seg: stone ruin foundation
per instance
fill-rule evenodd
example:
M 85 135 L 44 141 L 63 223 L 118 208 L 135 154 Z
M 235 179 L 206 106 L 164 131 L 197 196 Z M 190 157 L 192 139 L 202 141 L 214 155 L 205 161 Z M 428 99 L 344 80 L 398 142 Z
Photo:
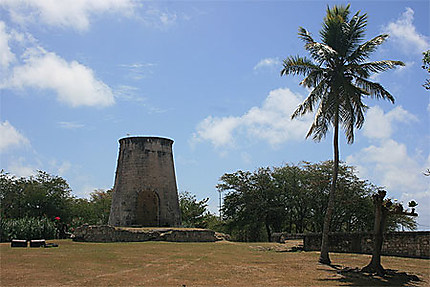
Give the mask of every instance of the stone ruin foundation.
M 93 242 L 132 242 L 155 241 L 190 242 L 211 242 L 228 239 L 229 237 L 211 230 L 194 228 L 180 228 L 181 220 L 172 150 L 173 140 L 159 137 L 127 137 L 119 140 L 120 145 L 109 221 L 109 225 L 84 225 L 77 228 L 72 236 L 74 241 Z
M 76 229 L 73 235 L 73 240 L 80 242 L 133 242 L 156 241 L 179 242 L 212 242 L 229 239 L 226 235 L 215 232 L 211 230 L 194 228 L 164 228 L 160 227 L 146 228 L 137 228 L 117 227 L 105 225 L 91 226 L 93 225 L 83 225 Z

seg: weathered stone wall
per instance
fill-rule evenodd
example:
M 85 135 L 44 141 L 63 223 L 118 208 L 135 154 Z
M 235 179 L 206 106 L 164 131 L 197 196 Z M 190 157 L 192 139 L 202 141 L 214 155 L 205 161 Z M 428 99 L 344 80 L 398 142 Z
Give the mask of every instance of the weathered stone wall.
M 156 241 L 183 242 L 212 242 L 223 239 L 212 230 L 192 228 L 130 228 L 116 227 L 105 225 L 99 225 L 95 226 L 87 225 L 83 225 L 75 230 L 72 237 L 74 241 L 89 242 L 133 242 Z
M 384 240 L 382 250 L 382 255 L 398 256 L 424 258 L 430 258 L 430 231 L 422 231 L 418 232 L 393 232 L 384 234 Z M 329 251 L 334 252 L 359 253 L 371 254 L 373 249 L 373 233 L 332 233 L 329 237 Z M 304 251 L 315 251 L 320 250 L 321 242 L 321 233 L 316 234 L 304 234 Z
M 173 141 L 169 139 L 156 137 L 128 137 L 119 140 L 120 145 L 111 210 L 109 220 L 109 224 L 115 226 L 180 226 L 181 220 L 173 159 L 172 147 Z
M 302 239 L 304 238 L 304 234 L 300 233 L 292 234 L 294 233 L 279 232 L 281 233 L 273 233 L 272 232 L 270 241 L 273 242 L 283 243 L 287 240 L 297 240 Z

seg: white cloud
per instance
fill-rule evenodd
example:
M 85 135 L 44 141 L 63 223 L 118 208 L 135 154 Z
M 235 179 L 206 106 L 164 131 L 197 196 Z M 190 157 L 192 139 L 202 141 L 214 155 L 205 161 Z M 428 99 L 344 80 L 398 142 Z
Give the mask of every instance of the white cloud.
M 365 123 L 363 127 L 363 134 L 367 137 L 371 139 L 382 139 L 391 138 L 393 131 L 393 122 L 399 122 L 407 123 L 413 121 L 417 121 L 418 119 L 400 106 L 397 107 L 385 114 L 383 110 L 378 106 L 374 106 L 367 111 Z
M 0 153 L 5 151 L 10 148 L 14 147 L 23 146 L 27 146 L 30 144 L 29 140 L 7 121 L 3 121 L 5 122 L 0 122 Z
M 208 140 L 216 147 L 233 145 L 233 134 L 234 130 L 240 126 L 242 121 L 240 117 L 230 117 L 218 118 L 210 116 L 199 123 L 197 127 L 197 131 L 194 135 L 194 138 L 198 140 Z
M 104 83 L 96 78 L 91 69 L 75 61 L 68 62 L 54 53 L 45 51 L 39 47 L 38 49 L 34 48 L 28 49 L 24 57 L 24 64 L 13 68 L 12 75 L 5 86 L 9 88 L 18 88 L 22 89 L 28 87 L 53 90 L 57 94 L 58 100 L 73 107 L 84 106 L 93 106 L 102 107 L 114 104 L 114 97 L 110 88 Z
M 58 124 L 61 128 L 68 129 L 77 129 L 85 127 L 85 125 L 77 122 L 73 122 L 61 121 L 62 122 L 58 122 Z
M 70 27 L 79 30 L 85 30 L 89 28 L 91 16 L 95 14 L 110 13 L 119 13 L 127 16 L 132 14 L 134 5 L 132 0 L 54 0 L 1 0 L 0 6 L 4 7 L 9 13 L 12 20 L 20 24 L 35 23 L 44 23 L 51 26 Z
M 197 125 L 197 130 L 193 135 L 193 141 L 210 141 L 215 147 L 228 146 L 234 146 L 236 137 L 240 135 L 246 135 L 247 137 L 266 141 L 273 146 L 277 145 L 290 140 L 295 140 L 304 139 L 306 132 L 313 120 L 311 115 L 306 116 L 298 120 L 291 120 L 290 116 L 303 99 L 301 95 L 294 93 L 287 88 L 271 91 L 261 107 L 253 107 L 243 115 L 238 117 L 231 116 L 221 118 L 209 116 Z
M 0 68 L 6 69 L 9 67 L 10 63 L 14 61 L 15 57 L 15 56 L 10 49 L 9 44 L 10 35 L 6 32 L 6 26 L 4 22 L 0 21 Z
M 154 74 L 154 69 L 157 65 L 153 63 L 136 63 L 132 64 L 126 64 L 120 65 L 121 67 L 126 69 L 127 70 L 126 77 L 135 80 L 139 81 L 140 80 Z
M 280 62 L 279 58 L 267 58 L 260 60 L 254 67 L 253 69 L 256 70 L 267 67 L 271 67 L 280 66 L 281 64 L 281 60 Z
M 142 16 L 138 17 L 143 23 L 151 27 L 158 28 L 165 28 L 170 26 L 175 25 L 178 19 L 178 16 L 176 12 L 171 12 L 165 9 L 161 10 L 158 8 L 151 7 L 153 8 L 149 8 L 142 12 Z M 186 19 L 186 17 L 182 17 L 180 18 Z
M 17 160 L 13 161 L 11 165 L 8 166 L 8 172 L 13 175 L 17 177 L 28 177 L 34 175 L 36 175 L 38 169 L 30 165 L 24 164 L 24 158 L 20 158 Z
M 68 171 L 72 170 L 72 164 L 69 162 L 68 161 L 60 162 L 54 159 L 53 159 L 49 161 L 49 166 L 48 170 L 52 171 L 55 174 L 60 176 L 64 176 Z
M 414 12 L 412 8 L 407 7 L 405 12 L 394 22 L 390 22 L 385 28 L 384 26 L 384 32 L 388 33 L 396 44 L 400 46 L 406 54 L 407 53 L 414 52 L 419 53 L 423 53 L 421 52 L 430 49 L 430 43 L 428 37 L 419 33 L 413 24 L 414 16 Z
M 405 204 L 409 201 L 413 199 L 429 203 L 430 187 L 428 183 L 429 178 L 424 176 L 423 173 L 430 164 L 430 157 L 425 158 L 419 152 L 412 155 L 405 144 L 393 140 L 392 137 L 395 131 L 394 127 L 398 126 L 398 123 L 406 123 L 419 120 L 406 110 L 399 106 L 386 113 L 384 113 L 380 107 L 375 106 L 368 111 L 366 123 L 363 129 L 364 135 L 375 142 L 375 143 L 347 157 L 347 163 L 356 166 L 361 177 L 369 180 L 373 183 L 386 188 L 390 197 L 395 197 L 401 199 Z M 419 222 L 423 222 L 423 218 L 430 218 L 430 212 L 421 209 Z
M 401 192 L 422 191 L 426 189 L 425 179 L 422 173 L 425 167 L 417 162 L 417 160 L 409 156 L 406 145 L 397 142 L 391 139 L 387 139 L 382 141 L 379 145 L 372 145 L 347 158 L 347 162 L 357 166 L 360 173 L 363 177 L 371 179 L 371 181 L 379 185 L 385 186 L 390 192 Z M 361 167 L 365 166 L 365 173 Z

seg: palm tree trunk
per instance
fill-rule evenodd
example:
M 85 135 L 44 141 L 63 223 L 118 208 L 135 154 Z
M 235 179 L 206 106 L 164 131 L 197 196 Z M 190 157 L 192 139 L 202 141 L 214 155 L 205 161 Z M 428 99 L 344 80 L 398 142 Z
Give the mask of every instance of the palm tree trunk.
M 334 139 L 333 137 L 334 157 L 332 179 L 328 204 L 324 221 L 322 237 L 321 250 L 319 261 L 320 263 L 330 265 L 331 261 L 329 257 L 329 237 L 330 225 L 334 208 L 334 204 L 339 165 L 339 145 L 338 141 L 339 127 L 339 113 L 338 108 L 335 115 L 334 124 Z

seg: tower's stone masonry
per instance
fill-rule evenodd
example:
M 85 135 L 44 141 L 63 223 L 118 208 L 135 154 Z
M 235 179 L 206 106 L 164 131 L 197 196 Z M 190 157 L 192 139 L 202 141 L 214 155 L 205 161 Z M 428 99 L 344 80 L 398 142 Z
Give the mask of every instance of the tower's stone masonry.
M 172 149 L 173 140 L 157 137 L 127 137 L 119 140 L 120 145 L 111 210 L 109 220 L 109 225 L 126 227 L 151 226 L 172 227 L 181 225 L 181 218 L 179 205 Z

